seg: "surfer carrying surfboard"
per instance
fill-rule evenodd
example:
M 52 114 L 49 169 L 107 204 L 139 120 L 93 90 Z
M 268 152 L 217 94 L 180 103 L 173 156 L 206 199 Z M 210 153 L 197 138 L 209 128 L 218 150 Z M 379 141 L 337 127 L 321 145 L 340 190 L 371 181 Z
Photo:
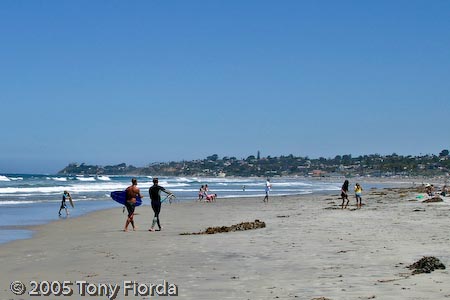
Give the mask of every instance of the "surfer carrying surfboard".
M 136 228 L 134 222 L 134 213 L 137 199 L 135 198 L 138 197 L 143 198 L 143 195 L 140 194 L 140 190 L 137 186 L 137 180 L 136 178 L 132 178 L 131 183 L 132 181 L 132 185 L 130 186 L 125 190 L 126 194 L 126 200 L 125 207 L 127 208 L 128 214 L 124 229 L 125 232 L 128 231 L 128 227 L 131 222 L 134 231 Z
M 71 195 L 70 194 L 68 191 L 64 191 L 63 193 L 61 205 L 59 211 L 59 216 L 61 216 L 61 210 L 64 209 L 65 209 L 66 215 L 67 217 L 69 214 L 69 212 L 67 208 L 66 202 L 66 198 L 69 199 L 71 206 L 74 207 Z
M 162 191 L 169 195 L 173 195 L 173 193 L 163 187 L 158 185 L 158 178 L 154 178 L 153 180 L 153 184 L 149 189 L 149 193 L 151 200 L 151 205 L 154 212 L 154 217 L 152 223 L 152 225 L 149 231 L 155 231 L 154 227 L 156 223 L 159 227 L 159 231 L 163 230 L 160 224 L 159 215 L 161 208 L 161 199 L 160 192 Z

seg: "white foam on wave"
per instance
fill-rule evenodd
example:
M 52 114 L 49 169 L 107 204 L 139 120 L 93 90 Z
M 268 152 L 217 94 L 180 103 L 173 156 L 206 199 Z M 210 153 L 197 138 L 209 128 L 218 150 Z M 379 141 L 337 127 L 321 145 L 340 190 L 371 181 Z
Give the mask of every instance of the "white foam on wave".
M 9 178 L 6 176 L 0 175 L 0 181 L 11 181 L 10 178 Z
M 107 176 L 101 175 L 103 176 L 98 176 L 97 179 L 103 181 L 111 181 L 111 178 Z
M 64 191 L 65 187 L 57 187 L 53 186 L 55 187 L 10 187 L 0 188 L 0 194 L 21 194 L 26 193 L 24 194 L 43 193 L 51 193 L 60 192 Z
M 190 184 L 186 183 L 170 183 L 167 181 L 159 181 L 158 184 L 159 185 L 166 188 L 181 187 L 187 187 L 191 186 Z M 143 182 L 143 183 L 139 185 L 143 186 L 147 186 L 148 184 L 153 185 L 153 183 Z
M 30 199 L 45 198 L 60 199 L 60 196 L 64 190 L 68 190 L 76 200 L 80 200 L 84 196 L 90 199 L 97 199 L 103 195 L 109 195 L 110 191 L 123 190 L 131 184 L 129 176 L 123 176 L 113 177 L 113 175 L 100 175 L 111 180 L 102 180 L 93 176 L 82 176 L 66 177 L 54 175 L 40 177 L 41 181 L 26 184 L 28 179 L 26 176 L 23 182 L 13 182 L 7 176 L 1 175 L 4 180 L 6 179 L 12 182 L 10 184 L 6 182 L 1 184 L 0 191 L 0 198 L 6 198 L 17 197 L 16 200 L 23 198 L 24 202 Z M 246 197 L 260 195 L 264 195 L 264 188 L 266 179 L 256 178 L 216 178 L 212 180 L 201 178 L 202 183 L 209 183 L 210 192 L 219 194 L 219 197 Z M 300 180 L 279 178 L 275 178 L 272 182 L 272 191 L 273 195 L 287 194 L 294 195 L 322 191 L 338 191 L 340 188 L 340 184 L 333 182 L 317 182 L 306 180 Z M 165 176 L 160 179 L 160 185 L 174 192 L 182 198 L 196 198 L 201 184 L 192 177 L 169 177 Z M 138 179 L 138 186 L 143 194 L 146 194 L 149 187 L 153 185 L 152 181 L 150 180 L 151 176 L 140 176 Z M 245 191 L 242 189 L 245 185 Z
M 212 178 L 206 177 L 198 180 L 199 182 L 212 183 L 240 183 L 253 182 L 255 181 L 251 179 L 241 178 L 218 178 L 214 177 Z M 260 180 L 265 183 L 265 180 Z
M 118 182 L 114 182 L 110 181 L 112 182 L 98 183 L 99 184 L 74 185 L 64 188 L 72 192 L 90 192 L 105 191 L 124 190 L 128 185 Z
M 95 181 L 97 180 L 93 177 L 85 177 L 77 176 L 76 179 L 80 181 Z
M 58 186 L 36 187 L 8 187 L 0 188 L 0 194 L 8 194 L 27 195 L 39 193 L 40 194 L 49 194 L 62 193 L 65 189 L 72 193 L 74 192 L 78 193 L 87 192 L 107 191 L 120 190 L 124 190 L 127 186 L 122 183 L 109 182 L 105 183 L 93 184 L 75 184 L 68 186 Z
M 275 186 L 283 186 L 290 187 L 297 186 L 304 187 L 308 187 L 312 186 L 312 184 L 303 182 L 296 182 L 292 181 L 294 182 L 272 182 L 272 185 Z
M 67 178 L 65 177 L 52 177 L 49 179 L 53 180 L 58 181 L 67 181 Z
M 185 177 L 179 177 L 175 179 L 175 181 L 182 182 L 191 182 L 191 180 Z
M 7 205 L 11 205 L 26 204 L 30 204 L 35 203 L 40 201 L 33 201 L 25 200 L 23 201 L 0 201 L 0 206 Z
M 171 187 L 170 191 L 175 192 L 198 192 L 198 189 L 178 189 L 176 188 L 172 189 Z
M 161 185 L 165 187 L 188 187 L 191 185 L 184 183 L 168 183 L 164 185 L 162 183 Z

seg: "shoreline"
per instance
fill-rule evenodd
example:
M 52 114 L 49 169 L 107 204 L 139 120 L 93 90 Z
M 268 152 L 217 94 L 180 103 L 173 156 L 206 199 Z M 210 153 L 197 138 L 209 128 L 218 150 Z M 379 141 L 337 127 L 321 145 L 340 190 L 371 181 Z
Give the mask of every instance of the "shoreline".
M 16 241 L 24 240 L 28 239 L 32 239 L 37 232 L 44 226 L 54 223 L 61 222 L 67 222 L 67 221 L 83 217 L 87 217 L 92 214 L 99 212 L 104 212 L 111 211 L 119 209 L 122 210 L 122 206 L 116 206 L 118 207 L 96 209 L 91 211 L 86 212 L 82 212 L 79 214 L 71 214 L 70 217 L 62 216 L 57 219 L 51 220 L 41 223 L 37 224 L 23 225 L 6 225 L 0 226 L 0 230 L 22 231 L 25 237 L 21 238 L 17 238 L 12 240 L 8 240 L 4 242 L 0 242 L 0 247 L 9 243 Z M 334 193 L 337 191 L 317 191 L 319 192 L 306 193 L 302 194 L 286 195 L 278 195 L 270 196 L 271 200 L 272 199 L 287 197 L 298 197 L 314 195 L 329 195 Z M 260 198 L 253 196 L 243 196 L 241 197 L 229 197 L 219 198 L 218 201 L 246 201 Z M 192 203 L 206 204 L 207 205 L 212 203 L 206 203 L 205 201 L 199 202 L 195 200 L 185 200 L 180 202 L 175 203 L 172 205 L 183 203 L 185 204 Z M 150 204 L 145 203 L 136 209 L 138 210 L 145 207 L 150 208 Z M 163 204 L 163 208 L 167 206 L 167 204 Z M 68 209 L 73 210 L 73 207 Z M 262 199 L 265 196 L 261 196 Z
M 421 184 L 417 183 L 409 178 L 395 178 L 404 180 L 400 181 L 393 181 L 394 177 L 381 178 L 365 177 L 359 176 L 350 178 L 352 181 L 369 183 L 375 186 L 379 185 L 383 185 L 383 188 L 400 187 L 419 186 L 427 182 L 435 182 L 438 184 L 444 184 L 446 181 L 438 181 L 443 178 L 414 178 L 417 179 L 421 179 Z M 37 224 L 21 225 L 4 225 L 0 226 L 0 230 L 21 232 L 23 236 L 12 239 L 4 238 L 4 242 L 0 234 L 0 247 L 11 242 L 33 238 L 39 227 L 56 222 L 66 220 L 68 216 L 64 216 L 57 219 L 50 219 L 42 221 Z M 282 195 L 271 195 L 271 198 L 284 197 L 298 197 L 318 195 L 328 195 L 339 192 L 332 190 L 321 190 L 296 194 Z M 335 182 L 336 177 L 325 177 L 285 176 L 286 179 L 299 179 L 297 178 L 307 179 L 312 181 L 331 182 Z M 98 211 L 104 211 L 117 209 L 113 207 L 107 207 L 105 208 L 97 208 L 86 212 L 76 211 L 68 218 L 77 218 L 94 213 Z M 249 195 L 251 196 L 229 197 L 218 198 L 222 201 L 228 201 L 234 199 L 241 199 L 245 201 L 247 199 L 258 198 L 255 196 Z M 183 200 L 182 203 L 196 202 L 196 199 L 190 200 Z M 148 203 L 144 203 L 142 207 L 150 205 Z M 380 187 L 373 187 L 370 189 L 377 189 Z M 341 179 L 346 179 L 343 175 Z M 350 190 L 350 196 L 352 194 Z
M 117 284 L 120 289 L 116 299 L 137 299 L 134 295 L 124 296 L 125 281 L 160 284 L 164 281 L 178 286 L 178 299 L 311 299 L 325 297 L 332 300 L 387 299 L 442 299 L 450 296 L 450 288 L 446 283 L 450 278 L 447 270 L 412 276 L 406 267 L 426 255 L 435 256 L 448 266 L 450 262 L 448 233 L 450 226 L 448 219 L 450 211 L 449 203 L 421 203 L 415 199 L 416 192 L 409 188 L 388 188 L 363 191 L 363 209 L 356 209 L 354 199 L 350 193 L 350 209 L 341 210 L 339 193 L 271 197 L 267 205 L 259 198 L 233 198 L 213 203 L 183 202 L 163 206 L 161 216 L 163 232 L 147 232 L 153 216 L 151 206 L 138 207 L 136 219 L 137 231 L 121 232 L 126 219 L 120 207 L 92 212 L 83 216 L 30 227 L 37 232 L 31 239 L 13 241 L 1 246 L 0 261 L 2 265 L 0 299 L 25 299 L 28 295 L 16 296 L 10 290 L 9 284 L 17 279 L 24 282 L 30 292 L 30 281 L 71 281 L 76 288 L 75 281 L 84 281 L 94 284 L 104 283 Z M 186 232 L 198 232 L 213 226 L 228 226 L 257 219 L 266 222 L 266 228 L 209 235 L 179 235 Z M 83 296 L 75 289 L 70 299 L 105 299 L 105 296 Z M 143 299 L 148 299 L 149 295 L 137 295 Z
M 4 225 L 0 226 L 0 230 L 21 232 L 23 236 L 12 239 L 5 238 L 3 242 L 0 235 L 0 247 L 10 242 L 32 238 L 39 227 L 56 222 L 68 220 L 68 217 L 64 215 L 56 219 L 49 219 L 43 220 L 37 224 L 17 225 Z M 330 190 L 323 190 L 319 191 L 306 192 L 297 194 L 275 195 L 271 195 L 270 198 L 287 197 L 297 197 L 317 195 L 329 195 L 334 193 L 338 193 L 338 191 Z M 77 211 L 77 210 L 69 207 L 69 209 L 72 213 L 69 218 L 71 219 L 85 216 L 100 211 L 104 211 L 118 209 L 114 207 L 98 208 L 85 212 Z M 377 185 L 396 186 L 401 187 L 410 183 L 404 182 L 392 182 L 388 181 L 384 182 L 377 180 L 367 182 Z M 258 198 L 258 197 L 252 195 L 248 196 L 242 196 L 238 197 L 232 196 L 227 196 L 219 198 L 219 201 L 226 201 L 239 199 L 244 200 Z M 182 200 L 181 203 L 193 203 L 198 202 L 194 199 L 190 200 Z M 150 206 L 151 205 L 145 202 L 142 207 Z M 318 181 L 323 181 L 328 182 L 325 180 L 321 180 L 318 177 Z M 290 179 L 294 179 L 294 177 L 285 177 Z M 259 196 L 264 198 L 264 193 Z

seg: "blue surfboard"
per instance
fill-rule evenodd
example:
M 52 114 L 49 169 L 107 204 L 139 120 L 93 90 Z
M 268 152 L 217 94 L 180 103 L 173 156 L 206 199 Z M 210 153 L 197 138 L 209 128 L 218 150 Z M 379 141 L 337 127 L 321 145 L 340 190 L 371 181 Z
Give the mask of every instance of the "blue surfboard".
M 112 191 L 110 195 L 113 200 L 123 205 L 127 204 L 126 203 L 126 191 Z M 142 204 L 142 200 L 140 197 L 136 197 L 136 206 L 140 206 Z

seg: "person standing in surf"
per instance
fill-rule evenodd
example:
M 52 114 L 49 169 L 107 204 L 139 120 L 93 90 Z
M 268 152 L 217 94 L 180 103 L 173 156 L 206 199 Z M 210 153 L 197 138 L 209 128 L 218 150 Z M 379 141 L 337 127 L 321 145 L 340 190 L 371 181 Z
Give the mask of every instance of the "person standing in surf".
M 349 187 L 349 181 L 347 180 L 345 180 L 344 183 L 341 188 L 341 195 L 342 201 L 341 208 L 343 209 L 347 207 L 349 203 L 348 195 Z M 346 200 L 345 207 L 344 205 L 345 199 Z
M 134 222 L 134 214 L 136 203 L 136 197 L 138 197 L 143 198 L 138 187 L 137 186 L 137 180 L 136 178 L 132 178 L 131 183 L 132 181 L 132 185 L 130 186 L 125 190 L 126 194 L 126 201 L 125 206 L 127 209 L 128 214 L 124 229 L 123 231 L 128 231 L 128 227 L 131 222 L 134 231 L 136 228 Z
M 155 230 L 154 228 L 156 223 L 157 224 L 159 228 L 158 232 L 162 230 L 162 225 L 161 227 L 159 216 L 161 208 L 161 199 L 160 192 L 162 191 L 169 195 L 169 196 L 174 194 L 173 193 L 163 187 L 158 185 L 158 178 L 154 178 L 153 180 L 153 184 L 149 189 L 149 193 L 151 201 L 151 205 L 154 212 L 154 217 L 152 221 L 152 225 L 150 229 L 148 230 L 154 232 Z
M 72 200 L 70 193 L 68 191 L 64 191 L 63 193 L 61 205 L 59 211 L 59 216 L 61 216 L 61 210 L 64 209 L 65 209 L 66 215 L 67 216 L 69 215 L 69 211 L 68 211 L 66 202 L 66 198 L 70 199 L 71 202 Z
M 269 194 L 272 186 L 270 182 L 270 179 L 268 178 L 265 185 L 265 198 L 264 196 L 263 202 L 267 202 L 268 204 L 269 198 Z

